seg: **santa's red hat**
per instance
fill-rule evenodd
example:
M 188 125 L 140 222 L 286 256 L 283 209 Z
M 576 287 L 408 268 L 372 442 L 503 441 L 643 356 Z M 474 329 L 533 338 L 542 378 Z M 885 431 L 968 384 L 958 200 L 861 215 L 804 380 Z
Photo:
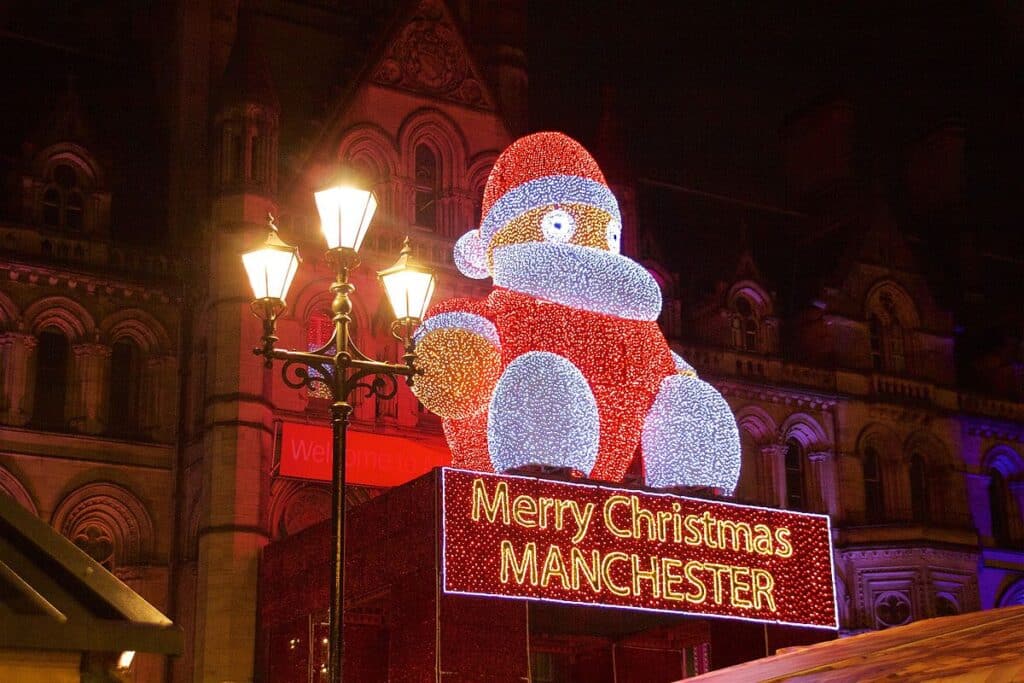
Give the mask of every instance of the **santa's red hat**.
M 483 196 L 481 225 L 462 236 L 455 245 L 455 262 L 461 272 L 470 277 L 488 278 L 486 263 L 487 247 L 494 235 L 513 219 L 535 208 L 566 203 L 584 204 L 605 210 L 617 220 L 621 221 L 618 204 L 596 162 L 583 146 L 568 136 L 555 132 L 539 132 L 520 138 L 503 151 L 496 161 L 488 178 Z

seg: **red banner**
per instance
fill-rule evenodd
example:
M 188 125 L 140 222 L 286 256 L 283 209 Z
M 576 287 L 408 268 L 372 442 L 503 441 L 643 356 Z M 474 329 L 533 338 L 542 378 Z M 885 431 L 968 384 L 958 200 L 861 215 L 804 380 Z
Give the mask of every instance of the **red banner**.
M 830 628 L 838 628 L 834 591 L 829 517 L 641 491 L 524 477 L 487 474 L 446 468 L 443 472 L 443 583 L 445 592 L 555 601 L 745 619 L 755 621 Z
M 408 438 L 349 429 L 347 433 L 346 462 L 346 482 L 353 484 L 384 487 L 401 485 L 437 467 L 451 464 L 450 452 L 440 439 L 434 444 Z M 280 422 L 277 435 L 280 459 L 278 472 L 280 476 L 327 481 L 332 480 L 332 429 L 324 426 L 286 422 Z

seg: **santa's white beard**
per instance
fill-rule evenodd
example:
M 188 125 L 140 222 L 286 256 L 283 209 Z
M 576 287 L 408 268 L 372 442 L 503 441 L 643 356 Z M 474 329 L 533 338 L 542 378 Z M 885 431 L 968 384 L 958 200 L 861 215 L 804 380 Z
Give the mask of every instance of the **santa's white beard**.
M 496 247 L 492 253 L 493 279 L 495 285 L 572 307 L 634 320 L 656 320 L 660 314 L 662 305 L 661 291 L 653 276 L 643 267 L 631 259 L 608 251 L 566 243 L 542 242 L 529 242 Z

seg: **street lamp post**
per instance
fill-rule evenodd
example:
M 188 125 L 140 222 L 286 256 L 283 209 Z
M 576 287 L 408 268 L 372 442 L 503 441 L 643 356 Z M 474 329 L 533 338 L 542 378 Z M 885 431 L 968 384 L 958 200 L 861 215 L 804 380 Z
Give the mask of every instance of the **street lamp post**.
M 333 562 L 330 595 L 329 675 L 331 680 L 341 683 L 343 668 L 343 610 L 344 604 L 346 433 L 353 408 L 348 396 L 357 389 L 385 400 L 395 396 L 401 376 L 411 385 L 416 372 L 413 333 L 426 311 L 436 283 L 432 272 L 413 263 L 408 237 L 394 266 L 377 273 L 397 318 L 392 322 L 392 335 L 404 345 L 403 363 L 391 363 L 370 359 L 357 348 L 351 337 L 352 307 L 350 272 L 359 265 L 358 252 L 378 203 L 371 192 L 338 186 L 314 194 L 321 219 L 321 227 L 328 244 L 326 260 L 335 273 L 331 287 L 334 334 L 324 346 L 311 352 L 277 349 L 276 321 L 286 308 L 285 298 L 299 263 L 298 249 L 281 241 L 271 216 L 269 222 L 270 233 L 262 246 L 241 256 L 254 293 L 252 312 L 263 321 L 262 345 L 253 352 L 264 357 L 269 368 L 274 360 L 283 360 L 282 375 L 285 384 L 295 389 L 321 384 L 331 392 L 332 450 L 332 536 Z

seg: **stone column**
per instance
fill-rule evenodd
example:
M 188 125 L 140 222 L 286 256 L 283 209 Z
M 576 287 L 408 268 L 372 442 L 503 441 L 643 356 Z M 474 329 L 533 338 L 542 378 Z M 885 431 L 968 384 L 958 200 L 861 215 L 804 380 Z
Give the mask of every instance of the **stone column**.
M 69 387 L 70 415 L 70 427 L 76 431 L 88 434 L 99 434 L 105 430 L 107 421 L 108 389 L 111 350 L 109 346 L 97 343 L 85 343 L 72 346 L 73 364 L 71 370 L 71 382 Z
M 990 476 L 982 474 L 969 474 L 964 475 L 966 479 L 967 487 L 968 502 L 975 527 L 980 537 L 992 541 L 992 531 L 991 508 L 989 502 L 989 497 Z
M 1009 482 L 1008 487 L 1011 501 L 1007 501 L 1010 515 L 1009 526 L 1010 539 L 1018 543 L 1024 539 L 1024 519 L 1022 519 L 1022 511 L 1024 511 L 1024 481 Z
M 808 458 L 810 464 L 809 471 L 809 484 L 815 496 L 811 502 L 813 511 L 828 514 L 835 517 L 838 511 L 837 480 L 835 470 L 835 459 L 832 451 L 823 450 L 809 453 Z
M 883 497 L 886 508 L 885 520 L 893 522 L 905 522 L 912 519 L 912 514 L 910 502 L 910 485 L 908 468 L 904 462 L 899 459 L 881 459 Z
M 784 460 L 787 446 L 780 444 L 770 444 L 761 447 L 762 461 L 761 471 L 762 475 L 759 492 L 760 499 L 767 505 L 778 507 L 785 507 L 786 496 L 785 467 Z
M 27 333 L 9 332 L 0 336 L 0 423 L 16 426 L 22 426 L 28 423 L 31 416 L 34 386 L 30 379 L 37 341 L 35 337 Z
M 149 357 L 145 360 L 141 380 L 139 399 L 139 423 L 140 431 L 158 442 L 167 442 L 172 440 L 176 429 L 175 416 L 177 412 L 176 400 L 177 374 L 178 365 L 176 356 L 170 354 Z

